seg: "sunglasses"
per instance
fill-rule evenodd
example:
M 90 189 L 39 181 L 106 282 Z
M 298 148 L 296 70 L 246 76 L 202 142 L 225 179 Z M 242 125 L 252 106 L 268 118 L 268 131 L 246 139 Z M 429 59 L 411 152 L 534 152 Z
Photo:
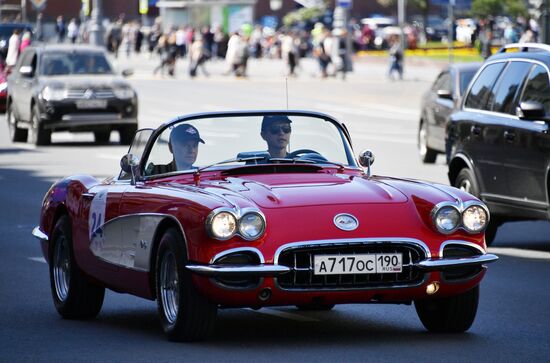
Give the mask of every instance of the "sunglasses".
M 281 131 L 285 134 L 287 134 L 291 132 L 291 126 L 289 125 L 284 125 L 282 126 L 270 126 L 268 130 L 269 130 L 269 133 L 275 135 L 280 133 Z

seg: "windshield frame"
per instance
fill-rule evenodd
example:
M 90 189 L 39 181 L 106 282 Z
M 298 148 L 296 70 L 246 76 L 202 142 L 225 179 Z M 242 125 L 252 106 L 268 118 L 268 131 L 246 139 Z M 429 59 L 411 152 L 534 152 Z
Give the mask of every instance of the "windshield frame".
M 148 160 L 151 150 L 157 139 L 166 129 L 178 123 L 207 118 L 248 117 L 259 116 L 270 116 L 285 115 L 290 117 L 295 116 L 300 116 L 318 118 L 332 123 L 337 129 L 342 137 L 342 141 L 346 156 L 349 165 L 345 166 L 346 168 L 357 169 L 361 168 L 358 164 L 353 152 L 350 134 L 345 125 L 334 118 L 326 114 L 314 111 L 292 110 L 249 110 L 245 111 L 232 111 L 214 112 L 198 113 L 181 116 L 167 122 L 161 125 L 153 132 L 148 141 L 139 163 L 139 180 L 144 181 L 182 174 L 190 174 L 196 172 L 193 170 L 185 170 L 163 174 L 145 176 L 146 160 Z M 327 163 L 330 167 L 334 167 L 334 163 Z M 232 166 L 232 168 L 243 166 Z M 209 170 L 215 170 L 210 167 Z

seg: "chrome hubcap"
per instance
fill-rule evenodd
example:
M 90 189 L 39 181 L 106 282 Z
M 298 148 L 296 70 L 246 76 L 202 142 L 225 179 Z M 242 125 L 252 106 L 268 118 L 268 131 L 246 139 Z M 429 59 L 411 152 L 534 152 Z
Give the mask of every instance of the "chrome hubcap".
M 460 183 L 459 188 L 459 189 L 468 193 L 470 193 L 471 189 L 471 182 L 468 180 L 464 180 Z
M 423 124 L 420 130 L 419 131 L 418 139 L 419 151 L 421 155 L 425 155 L 427 152 L 427 146 L 425 125 Z
M 173 324 L 176 320 L 178 312 L 179 306 L 178 276 L 176 268 L 176 263 L 175 256 L 172 251 L 167 251 L 162 259 L 160 269 L 160 296 L 165 317 L 170 324 Z
M 68 295 L 70 279 L 70 263 L 69 252 L 66 240 L 64 236 L 61 236 L 55 246 L 54 254 L 53 269 L 54 280 L 55 290 L 57 296 L 60 301 L 65 301 Z

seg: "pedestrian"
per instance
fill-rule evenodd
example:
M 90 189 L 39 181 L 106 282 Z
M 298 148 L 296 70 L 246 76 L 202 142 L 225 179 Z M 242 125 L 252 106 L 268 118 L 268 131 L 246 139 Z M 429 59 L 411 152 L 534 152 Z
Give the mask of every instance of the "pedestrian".
M 67 27 L 67 36 L 72 44 L 75 44 L 77 40 L 79 32 L 79 27 L 77 23 L 75 18 L 72 18 L 69 23 Z
M 55 29 L 57 34 L 58 40 L 59 43 L 63 43 L 65 39 L 67 29 L 62 15 L 59 15 L 56 20 L 56 22 Z
M 389 58 L 390 64 L 388 74 L 389 79 L 393 80 L 393 73 L 396 72 L 398 73 L 399 80 L 403 80 L 403 64 L 402 66 L 403 58 L 403 52 L 401 44 L 401 38 L 396 34 L 391 35 L 389 40 L 390 46 L 389 53 L 390 57 Z
M 139 55 L 141 51 L 141 48 L 143 43 L 144 35 L 141 29 L 141 25 L 138 21 L 135 24 L 135 37 L 134 52 Z
M 328 67 L 331 62 L 331 56 L 333 44 L 333 39 L 330 32 L 326 29 L 322 29 L 322 33 L 319 40 L 317 45 L 314 49 L 314 55 L 317 57 L 319 64 L 322 78 L 328 78 Z
M 13 32 L 8 41 L 8 49 L 5 61 L 6 65 L 6 73 L 9 74 L 16 63 L 19 55 L 19 50 L 21 42 L 20 35 L 20 29 L 14 29 Z
M 189 53 L 189 74 L 192 78 L 197 75 L 197 71 L 199 67 L 205 76 L 209 75 L 205 67 L 205 62 L 210 58 L 208 49 L 201 34 L 197 34 L 194 41 L 191 46 Z
M 43 41 L 43 15 L 42 13 L 38 13 L 36 19 L 35 32 L 36 40 L 40 42 Z
M 298 43 L 299 41 L 293 32 L 284 35 L 281 41 L 281 54 L 283 59 L 288 67 L 288 75 L 292 77 L 296 75 L 295 70 L 298 62 L 299 54 Z
M 178 57 L 183 58 L 185 57 L 187 52 L 186 39 L 186 32 L 184 27 L 182 26 L 181 26 L 177 29 L 176 34 L 176 46 L 178 51 L 177 54 Z
M 19 48 L 19 54 L 21 54 L 24 50 L 24 49 L 30 45 L 32 41 L 31 36 L 31 32 L 27 30 L 27 31 L 24 32 L 21 38 L 21 42 Z

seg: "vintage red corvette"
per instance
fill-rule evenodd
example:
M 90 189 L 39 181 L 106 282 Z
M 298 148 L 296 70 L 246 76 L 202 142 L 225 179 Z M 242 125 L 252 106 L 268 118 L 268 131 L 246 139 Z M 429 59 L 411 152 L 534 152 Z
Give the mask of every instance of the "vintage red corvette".
M 329 115 L 303 111 L 248 111 L 195 114 L 177 118 L 156 128 L 138 131 L 127 155 L 122 158 L 120 175 L 103 180 L 81 175 L 69 177 L 54 184 L 44 198 L 39 226 L 34 229 L 49 265 L 52 292 L 55 308 L 66 319 L 94 318 L 102 307 L 105 288 L 157 301 L 161 323 L 169 339 L 183 341 L 203 339 L 213 330 L 218 307 L 254 307 L 293 305 L 302 310 L 330 310 L 335 304 L 352 303 L 414 304 L 423 325 L 430 331 L 461 332 L 470 328 L 477 311 L 480 283 L 486 271 L 485 264 L 497 260 L 497 256 L 486 253 L 484 231 L 490 216 L 484 204 L 471 195 L 451 186 L 371 175 L 372 153 L 364 150 L 355 158 L 348 129 Z

